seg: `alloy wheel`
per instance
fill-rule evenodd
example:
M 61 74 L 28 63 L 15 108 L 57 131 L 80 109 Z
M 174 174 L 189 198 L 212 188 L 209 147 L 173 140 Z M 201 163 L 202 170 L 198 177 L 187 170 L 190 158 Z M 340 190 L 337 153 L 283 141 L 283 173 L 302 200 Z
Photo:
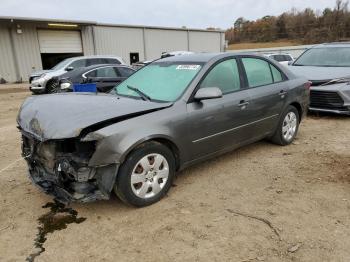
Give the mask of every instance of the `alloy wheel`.
M 159 194 L 166 184 L 169 176 L 169 165 L 165 157 L 157 153 L 149 154 L 140 159 L 135 166 L 131 175 L 131 187 L 134 194 L 139 197 L 145 199 L 156 196 L 158 194 Z
M 282 133 L 283 137 L 286 141 L 288 141 L 292 140 L 296 132 L 297 128 L 297 117 L 295 113 L 293 112 L 289 112 L 285 117 L 283 121 L 282 129 Z

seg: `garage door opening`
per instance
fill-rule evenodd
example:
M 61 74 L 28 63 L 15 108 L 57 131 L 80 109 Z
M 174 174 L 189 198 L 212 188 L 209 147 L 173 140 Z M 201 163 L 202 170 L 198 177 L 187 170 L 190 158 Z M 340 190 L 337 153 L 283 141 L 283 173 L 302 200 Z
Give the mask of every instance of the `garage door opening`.
M 80 31 L 64 30 L 38 30 L 38 35 L 41 57 L 42 65 L 43 69 L 50 69 L 63 60 L 67 58 L 79 56 L 83 55 L 81 35 Z
M 81 56 L 84 54 L 80 53 L 65 53 L 61 54 L 53 53 L 42 53 L 41 56 L 42 66 L 44 70 L 53 68 L 53 67 L 63 60 L 67 58 L 79 56 Z

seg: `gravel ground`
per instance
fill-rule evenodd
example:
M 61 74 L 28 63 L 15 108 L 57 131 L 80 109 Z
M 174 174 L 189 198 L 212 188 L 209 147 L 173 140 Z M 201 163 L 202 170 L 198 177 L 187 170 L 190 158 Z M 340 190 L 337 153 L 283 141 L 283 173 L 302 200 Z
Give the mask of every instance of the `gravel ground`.
M 190 168 L 180 173 L 167 196 L 160 202 L 147 208 L 137 209 L 126 206 L 114 197 L 109 201 L 103 201 L 87 204 L 74 204 L 67 208 L 56 206 L 50 197 L 39 191 L 28 179 L 25 163 L 20 157 L 20 137 L 16 127 L 15 119 L 18 109 L 24 98 L 31 94 L 23 88 L 0 88 L 0 261 L 57 261 L 247 261 L 350 261 L 350 150 L 350 117 L 310 116 L 302 123 L 297 140 L 291 146 L 281 147 L 262 141 Z

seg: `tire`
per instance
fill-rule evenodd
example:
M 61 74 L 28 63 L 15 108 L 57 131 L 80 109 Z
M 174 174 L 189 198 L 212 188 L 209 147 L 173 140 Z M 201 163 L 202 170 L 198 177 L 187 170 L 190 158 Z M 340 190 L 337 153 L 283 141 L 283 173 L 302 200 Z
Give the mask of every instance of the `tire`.
M 297 109 L 293 106 L 289 105 L 286 109 L 281 116 L 277 129 L 275 133 L 271 138 L 270 140 L 274 143 L 279 145 L 284 146 L 291 144 L 294 140 L 297 134 L 299 127 L 300 121 L 300 117 Z M 290 125 L 287 127 L 288 123 Z
M 46 90 L 48 94 L 57 93 L 61 92 L 60 91 L 60 87 L 58 81 L 52 80 L 51 80 L 47 82 L 46 86 Z
M 175 160 L 174 155 L 170 149 L 162 144 L 157 142 L 148 142 L 143 144 L 131 152 L 119 169 L 114 190 L 117 196 L 125 203 L 138 207 L 142 207 L 150 205 L 162 199 L 171 186 L 175 175 Z

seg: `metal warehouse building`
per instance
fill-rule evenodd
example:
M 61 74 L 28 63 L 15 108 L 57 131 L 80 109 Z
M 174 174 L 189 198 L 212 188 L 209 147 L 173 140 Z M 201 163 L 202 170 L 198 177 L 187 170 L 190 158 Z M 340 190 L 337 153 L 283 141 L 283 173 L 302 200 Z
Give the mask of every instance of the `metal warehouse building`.
M 10 17 L 0 17 L 0 78 L 8 82 L 15 82 L 28 81 L 28 77 L 31 72 L 43 69 L 48 69 L 61 60 L 68 57 L 82 55 L 115 55 L 123 58 L 128 63 L 159 58 L 162 52 L 179 51 L 210 52 L 217 52 L 224 51 L 224 32 L 207 30 L 180 28 L 173 28 L 104 24 L 99 24 L 95 22 L 85 21 L 47 20 L 41 19 Z

